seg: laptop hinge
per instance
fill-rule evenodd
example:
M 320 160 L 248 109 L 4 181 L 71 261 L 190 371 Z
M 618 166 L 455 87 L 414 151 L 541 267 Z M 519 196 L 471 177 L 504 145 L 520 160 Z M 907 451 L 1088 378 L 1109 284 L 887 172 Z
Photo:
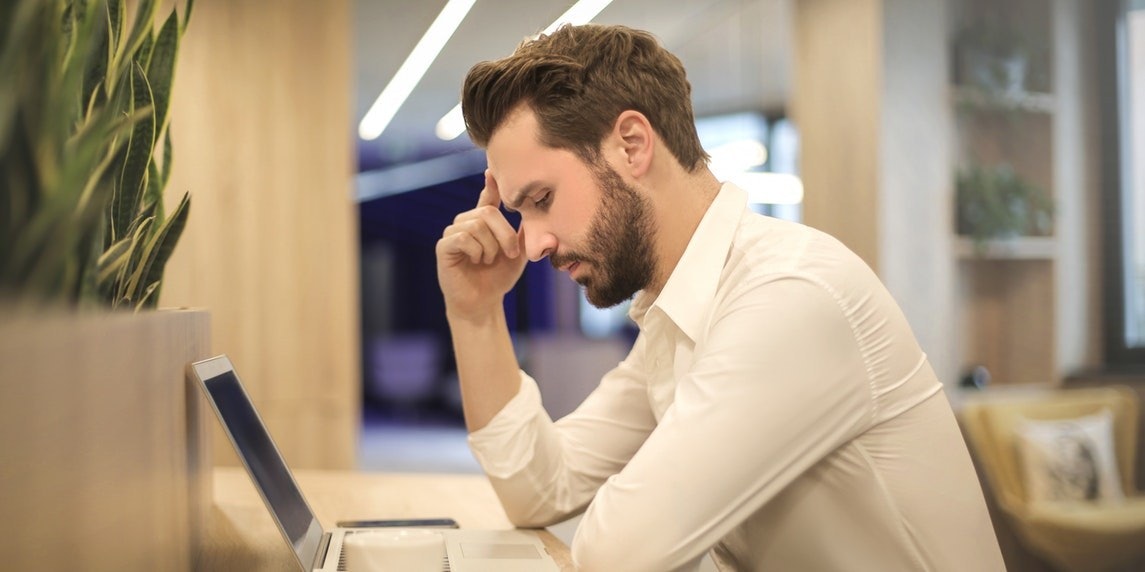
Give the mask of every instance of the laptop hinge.
M 312 565 L 311 570 L 319 570 L 323 569 L 326 561 L 326 558 L 332 536 L 330 533 L 323 533 L 322 537 L 318 546 L 318 550 L 316 552 L 315 560 Z

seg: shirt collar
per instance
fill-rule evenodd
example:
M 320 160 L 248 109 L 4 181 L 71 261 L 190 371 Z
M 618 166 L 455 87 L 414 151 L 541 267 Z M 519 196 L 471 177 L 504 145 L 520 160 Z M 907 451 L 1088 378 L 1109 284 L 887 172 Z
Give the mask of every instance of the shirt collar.
M 686 335 L 695 342 L 709 313 L 735 232 L 747 203 L 747 193 L 731 183 L 724 183 L 694 232 L 683 254 L 673 270 L 659 296 L 642 291 L 634 299 L 629 315 L 640 327 L 651 308 L 659 308 Z

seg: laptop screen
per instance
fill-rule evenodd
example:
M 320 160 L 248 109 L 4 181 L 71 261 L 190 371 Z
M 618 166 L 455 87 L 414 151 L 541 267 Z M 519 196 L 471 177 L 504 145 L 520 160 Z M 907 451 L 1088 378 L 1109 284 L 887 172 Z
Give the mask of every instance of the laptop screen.
M 222 356 L 193 364 L 196 376 L 201 382 L 234 446 L 265 501 L 304 568 L 309 569 L 319 548 L 322 530 L 302 495 L 293 478 L 227 358 Z

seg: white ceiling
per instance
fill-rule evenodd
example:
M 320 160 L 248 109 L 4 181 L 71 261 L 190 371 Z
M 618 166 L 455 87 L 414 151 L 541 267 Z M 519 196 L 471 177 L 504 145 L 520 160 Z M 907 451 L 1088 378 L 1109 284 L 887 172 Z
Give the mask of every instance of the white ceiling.
M 747 110 L 782 111 L 788 99 L 791 63 L 791 0 L 615 0 L 593 21 L 626 25 L 651 31 L 684 62 L 692 85 L 694 105 L 698 115 Z M 574 0 L 479 0 L 380 138 L 366 144 L 366 152 L 386 163 L 403 163 L 471 147 L 465 135 L 448 144 L 434 136 L 435 122 L 455 105 L 464 75 L 475 62 L 507 56 L 522 39 L 538 32 L 563 13 Z M 356 92 L 354 134 L 358 122 L 443 7 L 446 0 L 356 0 Z

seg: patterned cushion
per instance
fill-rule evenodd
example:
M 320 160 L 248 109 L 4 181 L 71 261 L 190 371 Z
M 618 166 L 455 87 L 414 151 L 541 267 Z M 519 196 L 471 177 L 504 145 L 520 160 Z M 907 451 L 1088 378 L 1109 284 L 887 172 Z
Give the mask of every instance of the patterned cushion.
M 1051 420 L 1023 420 L 1016 426 L 1018 450 L 1026 493 L 1030 502 L 1122 501 L 1124 496 L 1119 480 L 1113 437 L 1113 413 L 1107 408 L 1098 413 L 1078 418 Z

